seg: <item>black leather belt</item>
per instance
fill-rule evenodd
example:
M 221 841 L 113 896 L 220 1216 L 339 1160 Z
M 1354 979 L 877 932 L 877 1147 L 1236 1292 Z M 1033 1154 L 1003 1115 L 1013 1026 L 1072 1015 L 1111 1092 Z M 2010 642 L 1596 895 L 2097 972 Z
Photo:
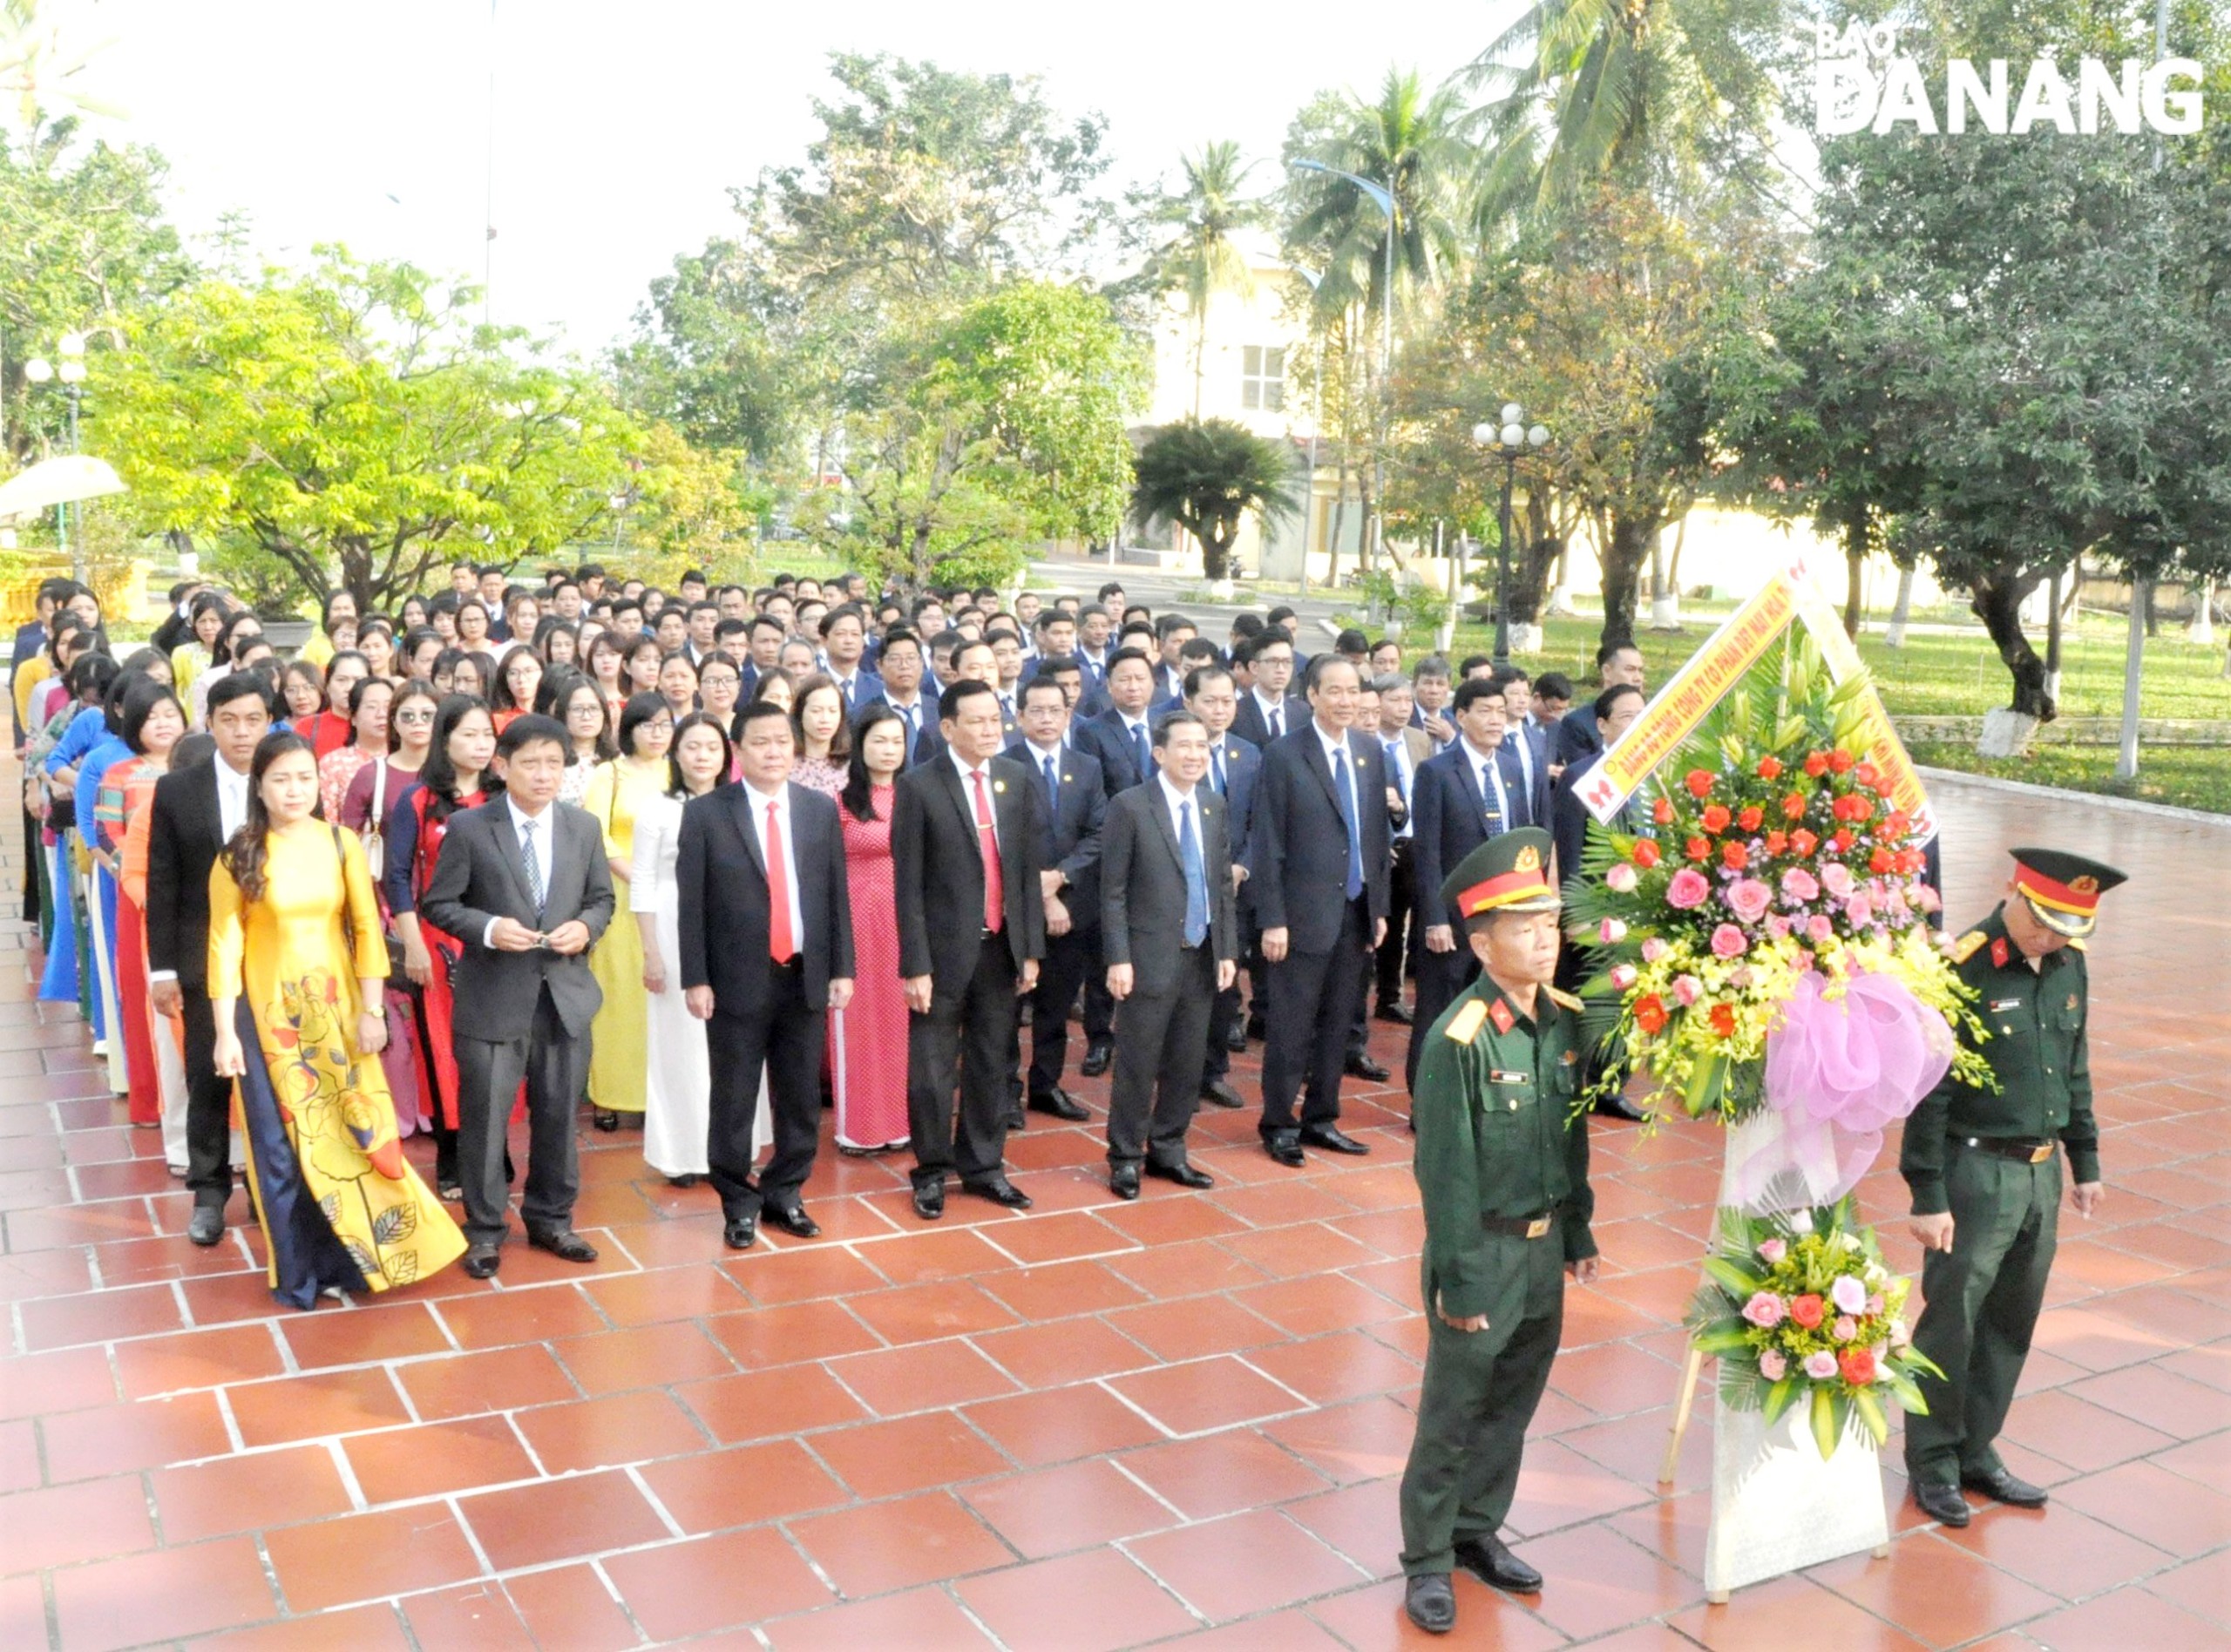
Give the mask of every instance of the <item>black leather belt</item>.
M 2051 1158 L 2056 1145 L 2051 1141 L 2036 1141 L 2009 1138 L 1968 1137 L 1958 1139 L 1964 1147 L 2010 1160 L 2035 1164 L 2045 1162 Z
M 1556 1213 L 1554 1209 L 1532 1216 L 1513 1218 L 1482 1215 L 1481 1226 L 1488 1232 L 1532 1240 L 1545 1236 L 1552 1229 Z

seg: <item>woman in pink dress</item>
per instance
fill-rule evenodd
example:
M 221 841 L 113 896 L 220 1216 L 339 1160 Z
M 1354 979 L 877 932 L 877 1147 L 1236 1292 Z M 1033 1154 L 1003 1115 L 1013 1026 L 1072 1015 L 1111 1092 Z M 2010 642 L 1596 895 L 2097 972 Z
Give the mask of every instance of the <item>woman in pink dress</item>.
M 905 1148 L 909 1132 L 906 1091 L 908 1015 L 900 974 L 890 827 L 896 777 L 907 755 L 906 724 L 889 706 L 876 702 L 862 711 L 852 732 L 852 753 L 839 804 L 855 946 L 855 991 L 847 1009 L 829 1012 L 828 1060 L 835 1105 L 835 1140 L 840 1151 L 858 1155 Z
M 797 755 L 790 777 L 792 782 L 836 799 L 849 782 L 851 741 L 842 688 L 831 676 L 816 674 L 797 685 L 790 714 Z

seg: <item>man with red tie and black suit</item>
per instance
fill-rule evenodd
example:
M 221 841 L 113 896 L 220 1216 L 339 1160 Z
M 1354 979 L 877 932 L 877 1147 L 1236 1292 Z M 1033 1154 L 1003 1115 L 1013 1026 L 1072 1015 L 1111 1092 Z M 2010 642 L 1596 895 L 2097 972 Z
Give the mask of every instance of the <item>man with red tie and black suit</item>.
M 926 1221 L 943 1215 L 946 1174 L 957 1170 L 964 1190 L 1009 1208 L 1027 1209 L 1032 1201 L 1006 1178 L 1002 1162 L 1008 1109 L 1008 1071 L 1020 994 L 1034 988 L 1045 948 L 1040 834 L 1029 769 L 999 754 L 1005 741 L 1000 701 L 989 684 L 964 677 L 946 688 L 939 705 L 944 752 L 900 776 L 895 793 L 892 836 L 901 971 L 909 1011 L 909 1104 L 914 1209 Z
M 788 781 L 796 754 L 790 722 L 779 706 L 760 700 L 739 713 L 741 779 L 688 802 L 683 811 L 677 852 L 679 969 L 689 1012 L 706 1021 L 713 1079 L 708 1155 L 709 1179 L 722 1200 L 726 1243 L 737 1249 L 751 1246 L 762 1217 L 797 1237 L 818 1234 L 799 1196 L 817 1156 L 820 1109 L 819 1080 L 825 1010 L 845 1008 L 851 994 L 854 954 L 841 829 L 832 800 Z M 753 1131 L 763 1068 L 773 1115 L 775 1154 L 755 1183 Z

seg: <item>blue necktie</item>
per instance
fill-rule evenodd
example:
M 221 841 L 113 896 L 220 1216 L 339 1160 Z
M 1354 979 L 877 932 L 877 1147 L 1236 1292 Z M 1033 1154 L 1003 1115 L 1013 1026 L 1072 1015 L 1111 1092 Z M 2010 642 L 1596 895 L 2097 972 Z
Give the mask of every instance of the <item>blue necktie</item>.
M 1223 749 L 1220 746 L 1211 747 L 1212 765 L 1211 769 L 1212 789 L 1217 795 L 1223 796 L 1227 792 Z
M 1049 814 L 1058 817 L 1058 792 L 1057 765 L 1054 758 L 1049 755 L 1043 757 L 1043 768 L 1049 805 Z
M 1388 771 L 1397 792 L 1398 796 L 1407 808 L 1407 787 L 1403 776 L 1399 741 L 1389 741 L 1383 742 Z
M 1348 862 L 1345 896 L 1352 902 L 1362 893 L 1364 884 L 1358 809 L 1345 748 L 1334 758 L 1333 769 L 1336 794 L 1348 840 Z
M 1203 856 L 1192 819 L 1192 807 L 1190 801 L 1180 804 L 1180 854 L 1186 883 L 1186 907 L 1183 942 L 1188 949 L 1200 946 L 1209 929 L 1207 890 Z
M 1131 731 L 1134 754 L 1140 778 L 1143 780 L 1150 776 L 1153 772 L 1150 758 L 1149 740 L 1143 723 L 1133 728 Z

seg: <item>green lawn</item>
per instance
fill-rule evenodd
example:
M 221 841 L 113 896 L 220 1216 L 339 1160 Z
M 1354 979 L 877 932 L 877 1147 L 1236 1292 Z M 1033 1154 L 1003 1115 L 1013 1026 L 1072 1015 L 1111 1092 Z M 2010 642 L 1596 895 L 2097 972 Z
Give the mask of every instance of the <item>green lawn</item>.
M 1909 745 L 1913 757 L 1922 764 L 2069 789 L 2111 794 L 2231 816 L 2231 751 L 2223 748 L 2159 747 L 2141 749 L 2139 773 L 2134 784 L 2126 786 L 2114 780 L 2116 749 L 2111 746 L 2045 746 L 2017 759 L 1983 759 L 1969 746 L 1917 741 Z

